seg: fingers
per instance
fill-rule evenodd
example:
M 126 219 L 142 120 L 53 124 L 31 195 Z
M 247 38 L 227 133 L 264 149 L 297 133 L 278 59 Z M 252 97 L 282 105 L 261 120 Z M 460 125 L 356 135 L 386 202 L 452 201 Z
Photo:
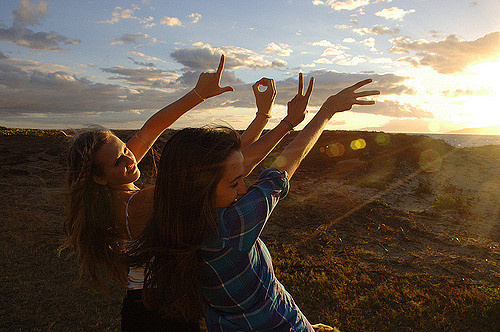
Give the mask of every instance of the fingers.
M 355 94 L 357 98 L 358 97 L 362 97 L 374 95 L 379 95 L 380 93 L 380 91 L 376 90 L 370 90 L 368 91 L 363 91 Z
M 362 105 L 371 105 L 375 104 L 375 101 L 361 100 L 356 100 L 357 101 L 353 102 L 353 104 Z
M 308 101 L 309 99 L 313 89 L 314 83 L 314 77 L 311 77 L 307 90 L 305 96 L 307 99 Z
M 220 60 L 217 71 L 216 72 L 217 75 L 219 79 L 220 79 L 222 72 L 224 68 L 225 58 L 224 54 L 222 54 Z
M 372 82 L 372 79 L 366 79 L 364 80 L 359 82 L 355 84 L 350 87 L 352 90 L 356 90 L 365 85 Z
M 301 73 L 299 73 L 299 77 L 298 90 L 298 95 L 302 95 L 303 89 L 303 74 Z

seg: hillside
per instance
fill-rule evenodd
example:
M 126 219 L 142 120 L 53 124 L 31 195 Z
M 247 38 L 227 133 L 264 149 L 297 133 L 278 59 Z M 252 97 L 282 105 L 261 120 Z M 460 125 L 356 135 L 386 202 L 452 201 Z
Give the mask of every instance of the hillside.
M 384 330 L 403 330 L 492 331 L 500 325 L 500 181 L 499 176 L 500 146 L 456 149 L 442 141 L 419 135 L 389 134 L 370 132 L 325 132 L 292 179 L 290 193 L 275 210 L 262 235 L 272 254 L 276 274 L 312 323 L 320 322 L 337 326 L 341 331 Z M 64 157 L 68 139 L 62 131 L 23 130 L 0 128 L 0 181 L 4 187 L 0 197 L 0 258 L 2 291 L 0 295 L 0 329 L 17 330 L 36 330 L 119 329 L 119 312 L 123 291 L 115 289 L 107 299 L 78 283 L 74 257 L 64 254 L 58 258 L 57 249 L 61 239 L 64 214 Z M 142 186 L 154 183 L 153 155 L 149 154 L 140 164 Z M 248 179 L 249 184 L 297 133 L 291 133 Z M 158 152 L 170 133 L 166 132 L 155 147 Z M 132 135 L 132 131 L 116 131 L 123 140 Z

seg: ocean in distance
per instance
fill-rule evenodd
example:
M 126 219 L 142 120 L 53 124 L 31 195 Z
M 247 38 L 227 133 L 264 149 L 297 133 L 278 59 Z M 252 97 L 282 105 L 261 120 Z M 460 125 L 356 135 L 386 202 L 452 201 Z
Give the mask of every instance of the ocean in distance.
M 437 139 L 441 139 L 452 146 L 461 148 L 464 147 L 472 147 L 488 145 L 500 145 L 500 135 L 480 135 L 458 134 L 417 134 L 420 135 L 425 135 Z

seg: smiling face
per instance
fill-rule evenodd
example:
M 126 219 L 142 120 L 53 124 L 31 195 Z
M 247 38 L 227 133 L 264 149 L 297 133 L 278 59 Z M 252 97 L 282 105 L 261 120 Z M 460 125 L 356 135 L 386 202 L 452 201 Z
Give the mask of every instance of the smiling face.
M 244 159 L 242 153 L 239 151 L 234 151 L 224 163 L 224 173 L 222 178 L 217 185 L 216 192 L 216 208 L 223 208 L 227 207 L 233 203 L 239 195 L 244 195 L 246 192 L 246 186 L 243 181 L 244 169 Z
M 115 136 L 111 135 L 97 153 L 97 161 L 103 172 L 104 176 L 94 176 L 93 178 L 96 183 L 109 186 L 112 188 L 118 188 L 124 185 L 130 184 L 137 180 L 140 176 L 140 172 L 137 167 L 137 163 L 134 154 L 127 148 L 125 143 Z

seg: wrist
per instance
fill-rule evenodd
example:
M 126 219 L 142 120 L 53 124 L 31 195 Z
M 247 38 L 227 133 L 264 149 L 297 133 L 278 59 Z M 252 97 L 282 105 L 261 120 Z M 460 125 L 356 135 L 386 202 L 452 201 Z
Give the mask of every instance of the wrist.
M 201 102 L 205 101 L 207 98 L 204 97 L 199 93 L 200 92 L 195 89 L 197 88 L 193 88 L 191 91 L 195 97 L 196 98 Z
M 295 130 L 294 129 L 295 125 L 291 122 L 285 118 L 281 120 L 280 124 L 282 124 L 288 128 L 287 132 Z
M 266 112 L 265 112 L 258 110 L 256 113 L 256 117 L 259 117 L 265 119 L 266 121 L 272 117 Z
M 321 108 L 320 109 L 320 110 L 324 110 L 328 114 L 331 119 L 333 116 L 336 112 L 329 107 L 324 104 L 323 104 Z

